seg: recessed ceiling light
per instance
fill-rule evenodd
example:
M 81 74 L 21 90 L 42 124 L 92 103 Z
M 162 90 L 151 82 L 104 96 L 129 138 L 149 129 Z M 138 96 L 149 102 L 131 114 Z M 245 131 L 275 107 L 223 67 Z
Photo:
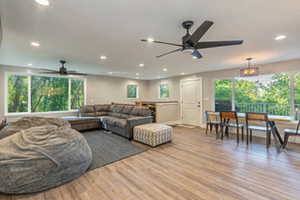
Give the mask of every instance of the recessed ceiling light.
M 136 76 L 139 76 L 139 73 L 136 73 Z
M 35 0 L 35 2 L 41 5 L 45 6 L 49 6 L 50 2 L 49 4 L 49 0 Z
M 166 72 L 169 70 L 167 68 L 163 68 L 163 71 Z
M 184 71 L 183 73 L 182 71 L 181 75 L 185 75 Z
M 28 64 L 27 65 L 27 66 L 31 66 L 34 65 L 30 63 Z
M 154 42 L 154 38 L 149 37 L 148 39 L 147 37 L 147 42 L 151 43 Z
M 287 36 L 283 35 L 279 35 L 275 37 L 275 40 L 282 40 L 286 39 Z
M 103 55 L 101 56 L 100 57 L 101 60 L 106 60 L 107 58 L 108 57 Z
M 36 42 L 31 42 L 31 46 L 38 47 L 40 46 L 40 43 Z
M 142 63 L 138 65 L 140 66 L 138 67 L 144 67 L 144 64 Z

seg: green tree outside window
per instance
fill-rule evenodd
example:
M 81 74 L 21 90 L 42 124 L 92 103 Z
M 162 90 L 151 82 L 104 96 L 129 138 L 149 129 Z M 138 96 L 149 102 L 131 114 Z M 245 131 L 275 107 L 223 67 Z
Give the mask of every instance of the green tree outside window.
M 82 80 L 76 79 L 72 79 L 71 82 L 71 109 L 74 110 L 80 108 L 84 103 L 84 81 Z
M 8 101 L 8 111 L 9 113 L 22 112 L 28 112 L 28 77 L 26 76 L 12 75 L 8 75 Z
M 32 112 L 44 112 L 65 111 L 77 109 L 84 104 L 85 91 L 84 90 L 84 80 L 76 79 L 71 79 L 64 77 L 52 77 L 32 75 L 33 76 L 19 75 L 7 75 L 7 90 L 8 94 L 7 111 L 9 113 Z M 31 86 L 29 89 L 29 80 L 31 80 L 30 84 Z M 31 103 L 29 107 L 29 102 Z

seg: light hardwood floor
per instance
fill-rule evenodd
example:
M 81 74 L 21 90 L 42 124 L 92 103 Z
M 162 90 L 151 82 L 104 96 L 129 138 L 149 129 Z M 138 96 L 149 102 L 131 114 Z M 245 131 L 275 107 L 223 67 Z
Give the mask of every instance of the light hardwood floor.
M 253 200 L 268 199 L 276 199 L 280 200 L 289 199 L 300 199 L 300 151 L 298 145 L 290 145 L 290 150 L 277 154 L 274 147 L 267 151 L 264 144 L 264 140 L 257 140 L 247 148 L 245 144 L 236 145 L 235 139 L 226 139 L 222 142 L 216 140 L 214 134 L 206 136 L 203 129 L 175 128 L 174 141 L 170 143 L 98 169 L 94 170 L 63 186 L 39 194 L 16 196 L 0 196 L 0 200 L 22 200 L 74 200 L 78 199 L 87 200 L 148 200 L 152 199 L 159 200 L 170 200 L 191 199 L 195 200 L 210 199 L 249 199 Z

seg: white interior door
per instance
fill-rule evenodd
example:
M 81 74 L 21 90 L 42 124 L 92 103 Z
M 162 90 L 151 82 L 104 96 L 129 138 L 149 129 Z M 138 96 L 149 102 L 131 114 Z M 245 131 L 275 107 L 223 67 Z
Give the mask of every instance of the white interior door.
M 199 126 L 201 126 L 202 122 L 202 79 L 194 79 L 192 80 L 185 80 L 181 82 L 181 119 L 183 124 Z

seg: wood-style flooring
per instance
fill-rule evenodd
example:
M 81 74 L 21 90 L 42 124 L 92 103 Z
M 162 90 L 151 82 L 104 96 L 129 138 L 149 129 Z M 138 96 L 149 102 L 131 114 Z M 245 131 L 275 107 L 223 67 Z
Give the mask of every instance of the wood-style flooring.
M 289 199 L 293 200 L 300 199 L 300 145 L 289 145 L 289 150 L 278 154 L 273 146 L 267 151 L 263 140 L 257 140 L 247 148 L 244 143 L 237 146 L 234 139 L 216 140 L 214 133 L 206 136 L 203 129 L 174 128 L 174 138 L 173 142 L 120 161 L 92 171 L 65 185 L 45 192 L 30 195 L 12 196 L 0 195 L 0 200 L 75 200 L 79 199 L 84 200 L 172 200 L 191 199 L 195 200 L 210 199 L 215 200 L 222 199 L 246 199 L 255 200 L 276 199 L 280 200 Z

